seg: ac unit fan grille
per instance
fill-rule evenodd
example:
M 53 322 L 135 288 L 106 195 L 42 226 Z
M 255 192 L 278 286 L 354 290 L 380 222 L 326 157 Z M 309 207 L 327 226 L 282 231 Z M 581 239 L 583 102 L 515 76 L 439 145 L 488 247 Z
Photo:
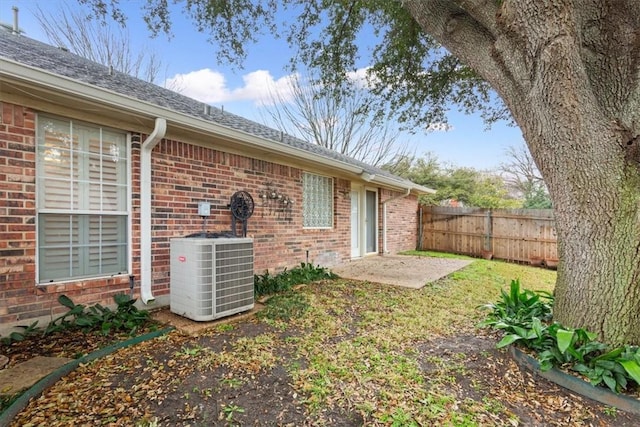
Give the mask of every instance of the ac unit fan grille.
M 254 299 L 253 266 L 253 247 L 252 243 L 238 243 L 234 244 L 219 244 L 215 246 L 216 303 L 215 305 L 217 314 L 221 314 L 229 312 L 248 305 L 252 304 Z

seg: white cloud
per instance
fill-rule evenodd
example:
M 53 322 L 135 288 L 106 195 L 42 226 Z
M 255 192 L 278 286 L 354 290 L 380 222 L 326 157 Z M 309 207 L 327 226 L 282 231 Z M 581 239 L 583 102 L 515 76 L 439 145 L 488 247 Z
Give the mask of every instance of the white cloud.
M 434 122 L 436 123 L 431 123 L 427 126 L 426 130 L 429 132 L 448 132 L 454 130 L 453 126 L 447 123 L 441 122 Z
M 360 68 L 355 71 L 351 71 L 347 73 L 347 78 L 351 80 L 358 86 L 365 88 L 369 88 L 372 86 L 371 83 L 372 76 L 368 74 L 370 67 L 366 67 L 364 68 Z
M 275 80 L 268 70 L 259 70 L 248 73 L 242 76 L 243 86 L 234 88 L 230 88 L 226 79 L 222 73 L 207 68 L 183 74 L 178 74 L 166 81 L 165 86 L 173 89 L 184 95 L 206 103 L 212 104 L 239 101 L 250 101 L 257 105 L 272 104 L 275 92 L 279 94 L 279 98 L 285 100 L 291 99 L 291 91 L 290 80 L 296 77 L 288 75 Z

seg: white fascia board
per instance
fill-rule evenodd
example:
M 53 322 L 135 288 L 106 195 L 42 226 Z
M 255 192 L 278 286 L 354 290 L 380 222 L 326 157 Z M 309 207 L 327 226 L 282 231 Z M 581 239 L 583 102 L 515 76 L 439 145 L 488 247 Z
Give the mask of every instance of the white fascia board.
M 438 191 L 437 190 L 427 187 L 413 183 L 413 185 L 412 189 L 413 189 L 423 194 L 434 194 Z
M 433 194 L 437 191 L 429 188 L 419 185 L 407 180 L 395 179 L 391 177 L 381 176 L 377 175 L 371 182 L 384 186 L 392 187 L 397 189 L 415 191 L 420 194 Z
M 95 86 L 47 71 L 0 57 L 0 76 L 6 76 L 15 80 L 27 82 L 35 86 L 45 87 L 95 102 L 99 101 L 109 106 L 125 111 L 146 115 L 151 119 L 160 117 L 164 118 L 171 124 L 241 142 L 245 144 L 292 157 L 314 162 L 340 170 L 357 174 L 364 170 L 360 167 L 337 160 L 318 155 L 277 141 L 258 137 L 252 134 L 220 125 L 211 121 L 205 120 L 169 109 L 106 89 Z

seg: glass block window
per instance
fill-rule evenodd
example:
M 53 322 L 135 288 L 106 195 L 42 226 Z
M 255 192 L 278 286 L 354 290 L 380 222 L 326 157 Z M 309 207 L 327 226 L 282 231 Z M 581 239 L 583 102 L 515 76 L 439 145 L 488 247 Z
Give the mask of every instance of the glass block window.
M 329 228 L 333 227 L 333 178 L 308 173 L 303 173 L 303 227 L 308 228 Z
M 129 196 L 128 175 L 128 152 L 125 133 L 73 121 L 43 116 L 38 116 L 37 135 L 37 207 L 38 247 L 38 282 L 43 283 L 80 278 L 128 273 L 128 200 Z

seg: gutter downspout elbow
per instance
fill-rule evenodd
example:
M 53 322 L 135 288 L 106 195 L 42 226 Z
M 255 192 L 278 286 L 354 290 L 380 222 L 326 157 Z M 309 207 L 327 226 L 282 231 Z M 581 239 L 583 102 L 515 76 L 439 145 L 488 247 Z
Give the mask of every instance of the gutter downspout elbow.
M 382 202 L 383 208 L 383 254 L 388 254 L 387 241 L 387 203 L 393 201 L 409 196 L 410 192 L 411 192 L 411 188 L 406 188 L 404 193 L 390 198 Z
M 155 126 L 152 132 L 141 145 L 140 158 L 140 254 L 141 298 L 145 305 L 153 301 L 154 297 L 151 290 L 152 278 L 152 256 L 151 249 L 152 245 L 151 226 L 151 157 L 153 148 L 160 142 L 165 135 L 167 127 L 167 121 L 163 118 L 156 118 L 155 122 Z

